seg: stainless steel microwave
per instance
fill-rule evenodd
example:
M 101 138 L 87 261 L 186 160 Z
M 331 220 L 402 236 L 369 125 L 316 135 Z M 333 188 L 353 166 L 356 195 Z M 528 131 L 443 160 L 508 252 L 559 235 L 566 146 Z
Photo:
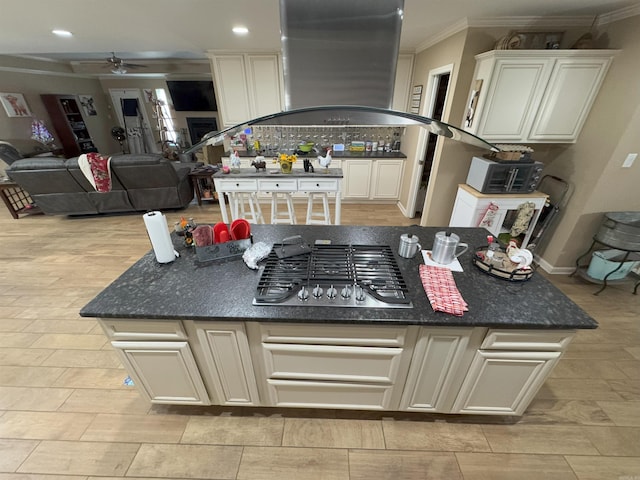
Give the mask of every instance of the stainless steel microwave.
M 520 161 L 504 161 L 498 162 L 478 157 L 473 157 L 466 181 L 466 183 L 477 190 L 482 193 L 526 193 L 533 192 L 537 187 L 541 179 L 541 173 L 543 169 L 543 163 L 535 161 L 526 162 Z

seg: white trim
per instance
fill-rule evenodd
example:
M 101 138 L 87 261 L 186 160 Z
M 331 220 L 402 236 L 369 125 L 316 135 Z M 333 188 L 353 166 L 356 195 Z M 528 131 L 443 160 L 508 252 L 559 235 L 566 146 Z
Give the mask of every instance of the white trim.
M 424 165 L 423 158 L 426 150 L 429 131 L 425 128 L 421 128 L 418 134 L 418 140 L 414 156 L 415 160 L 410 178 L 411 182 L 409 189 L 407 209 L 407 217 L 414 218 L 417 209 L 416 200 L 420 186 Z M 430 70 L 428 74 L 428 78 L 426 87 L 424 91 L 424 100 L 422 108 L 421 115 L 431 118 L 436 99 L 437 90 L 440 77 L 449 73 L 450 78 L 445 97 L 444 105 L 446 106 L 449 99 L 451 85 L 453 78 L 454 64 L 451 63 L 446 65 Z M 424 212 L 421 205 L 421 211 L 424 216 Z
M 14 67 L 0 66 L 0 71 L 26 74 L 39 75 L 56 76 L 78 78 L 92 79 L 96 78 L 95 75 L 83 74 L 79 74 L 71 72 L 62 72 L 42 70 L 27 68 L 20 68 Z
M 548 262 L 542 258 L 536 255 L 535 258 L 536 263 L 538 264 L 540 268 L 549 274 L 569 275 L 575 271 L 575 267 L 556 267 L 552 265 Z
M 596 26 L 598 27 L 622 20 L 633 16 L 640 15 L 640 4 L 637 4 L 626 7 L 604 14 L 598 15 L 596 22 Z
M 416 46 L 415 54 L 425 50 L 459 32 L 472 27 L 477 28 L 488 28 L 492 27 L 505 28 L 513 28 L 550 27 L 554 28 L 573 27 L 591 27 L 594 23 L 598 26 L 617 21 L 640 14 L 640 4 L 638 4 L 597 16 L 588 15 L 571 17 L 555 16 L 516 16 L 473 18 L 464 18 L 449 26 L 435 34 L 428 37 Z
M 565 17 L 561 16 L 512 16 L 498 17 L 476 18 L 468 20 L 469 27 L 507 27 L 511 28 L 552 27 L 556 28 L 590 26 L 594 23 L 595 15 L 586 16 Z
M 418 53 L 431 47 L 455 34 L 460 32 L 468 28 L 469 26 L 467 18 L 464 18 L 455 23 L 451 25 L 445 29 L 429 37 L 416 46 L 415 52 Z

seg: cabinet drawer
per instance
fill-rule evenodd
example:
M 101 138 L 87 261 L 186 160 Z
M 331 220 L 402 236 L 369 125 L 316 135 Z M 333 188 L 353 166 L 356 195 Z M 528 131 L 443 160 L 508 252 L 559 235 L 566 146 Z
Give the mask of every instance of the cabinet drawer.
M 258 180 L 258 187 L 260 191 L 265 191 L 269 192 L 282 191 L 289 192 L 293 191 L 297 191 L 297 181 L 294 179 L 272 179 L 268 180 Z
M 556 331 L 520 330 L 516 331 L 504 330 L 497 330 L 493 329 L 488 332 L 480 348 L 482 349 L 501 350 L 553 351 L 563 351 L 569 344 L 575 333 L 574 331 L 560 330 Z
M 257 180 L 247 179 L 227 179 L 219 181 L 223 191 L 257 191 Z
M 388 386 L 322 382 L 308 382 L 277 380 L 267 380 L 267 387 L 271 406 L 286 407 L 304 407 L 378 410 L 392 410 L 391 399 L 392 388 Z
M 304 191 L 338 191 L 338 179 L 315 179 L 303 179 L 299 180 L 299 190 Z
M 268 379 L 287 379 L 374 383 L 392 384 L 396 379 L 400 365 L 403 348 L 391 348 L 318 345 L 263 344 L 265 371 Z
M 295 325 L 287 324 L 268 323 L 259 325 L 260 342 L 267 343 L 329 345 L 346 345 L 392 347 L 401 347 L 406 343 L 408 328 L 404 327 L 387 327 L 367 325 L 364 329 L 362 325 Z
M 108 337 L 114 340 L 183 340 L 188 338 L 180 320 L 158 320 L 136 319 L 122 319 L 100 318 L 99 322 Z

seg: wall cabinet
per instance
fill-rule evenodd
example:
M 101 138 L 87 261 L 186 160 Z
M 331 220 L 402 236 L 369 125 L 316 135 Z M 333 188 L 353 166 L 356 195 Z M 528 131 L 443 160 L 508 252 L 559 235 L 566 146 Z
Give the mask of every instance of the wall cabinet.
M 283 84 L 279 56 L 275 54 L 222 54 L 210 53 L 210 59 L 212 68 L 220 122 L 222 127 L 230 127 L 254 118 L 282 111 L 283 107 Z
M 597 95 L 613 57 L 616 52 L 608 50 L 497 50 L 476 55 L 476 67 L 463 128 L 471 133 L 492 142 L 545 143 L 575 143 Z
M 399 54 L 397 64 L 393 97 L 391 110 L 405 112 L 409 111 L 409 99 L 410 97 L 414 58 L 414 54 Z
M 520 205 L 526 202 L 531 202 L 536 206 L 527 230 L 520 238 L 522 248 L 526 248 L 542 210 L 547 200 L 547 194 L 536 192 L 521 194 L 501 194 L 497 195 L 483 194 L 466 184 L 459 184 L 457 193 L 449 225 L 459 227 L 478 227 L 491 203 L 499 207 L 491 223 L 485 227 L 492 234 L 497 237 L 501 233 L 510 232 L 510 226 L 514 219 Z
M 78 156 L 84 153 L 97 152 L 97 148 L 95 147 L 83 116 L 79 100 L 75 96 L 65 95 L 55 95 L 47 94 L 41 96 L 44 105 L 52 121 L 56 133 L 57 139 L 61 145 L 64 152 L 65 157 L 69 158 Z

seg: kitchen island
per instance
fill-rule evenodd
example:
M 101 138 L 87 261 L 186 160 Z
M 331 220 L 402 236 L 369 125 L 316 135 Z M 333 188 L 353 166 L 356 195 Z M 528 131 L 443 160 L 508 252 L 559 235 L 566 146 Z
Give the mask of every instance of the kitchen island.
M 198 264 L 195 254 L 174 238 L 181 256 L 169 264 L 158 264 L 150 251 L 81 310 L 83 317 L 97 317 L 141 393 L 154 403 L 333 408 L 508 415 L 521 415 L 557 363 L 577 329 L 597 328 L 597 323 L 542 276 L 536 274 L 527 282 L 513 283 L 486 275 L 470 263 L 472 249 L 485 243 L 486 230 L 458 227 L 451 230 L 472 247 L 459 258 L 464 271 L 453 273 L 457 286 L 470 308 L 461 318 L 432 310 L 418 275 L 421 257 L 395 258 L 405 280 L 412 308 L 374 308 L 314 307 L 312 303 L 299 306 L 252 305 L 261 270 L 251 270 L 239 259 Z M 278 243 L 284 238 L 300 234 L 309 243 L 329 239 L 333 244 L 388 245 L 396 253 L 401 233 L 417 234 L 424 248 L 430 249 L 438 228 L 349 226 L 287 226 L 255 225 L 252 232 L 254 242 Z

